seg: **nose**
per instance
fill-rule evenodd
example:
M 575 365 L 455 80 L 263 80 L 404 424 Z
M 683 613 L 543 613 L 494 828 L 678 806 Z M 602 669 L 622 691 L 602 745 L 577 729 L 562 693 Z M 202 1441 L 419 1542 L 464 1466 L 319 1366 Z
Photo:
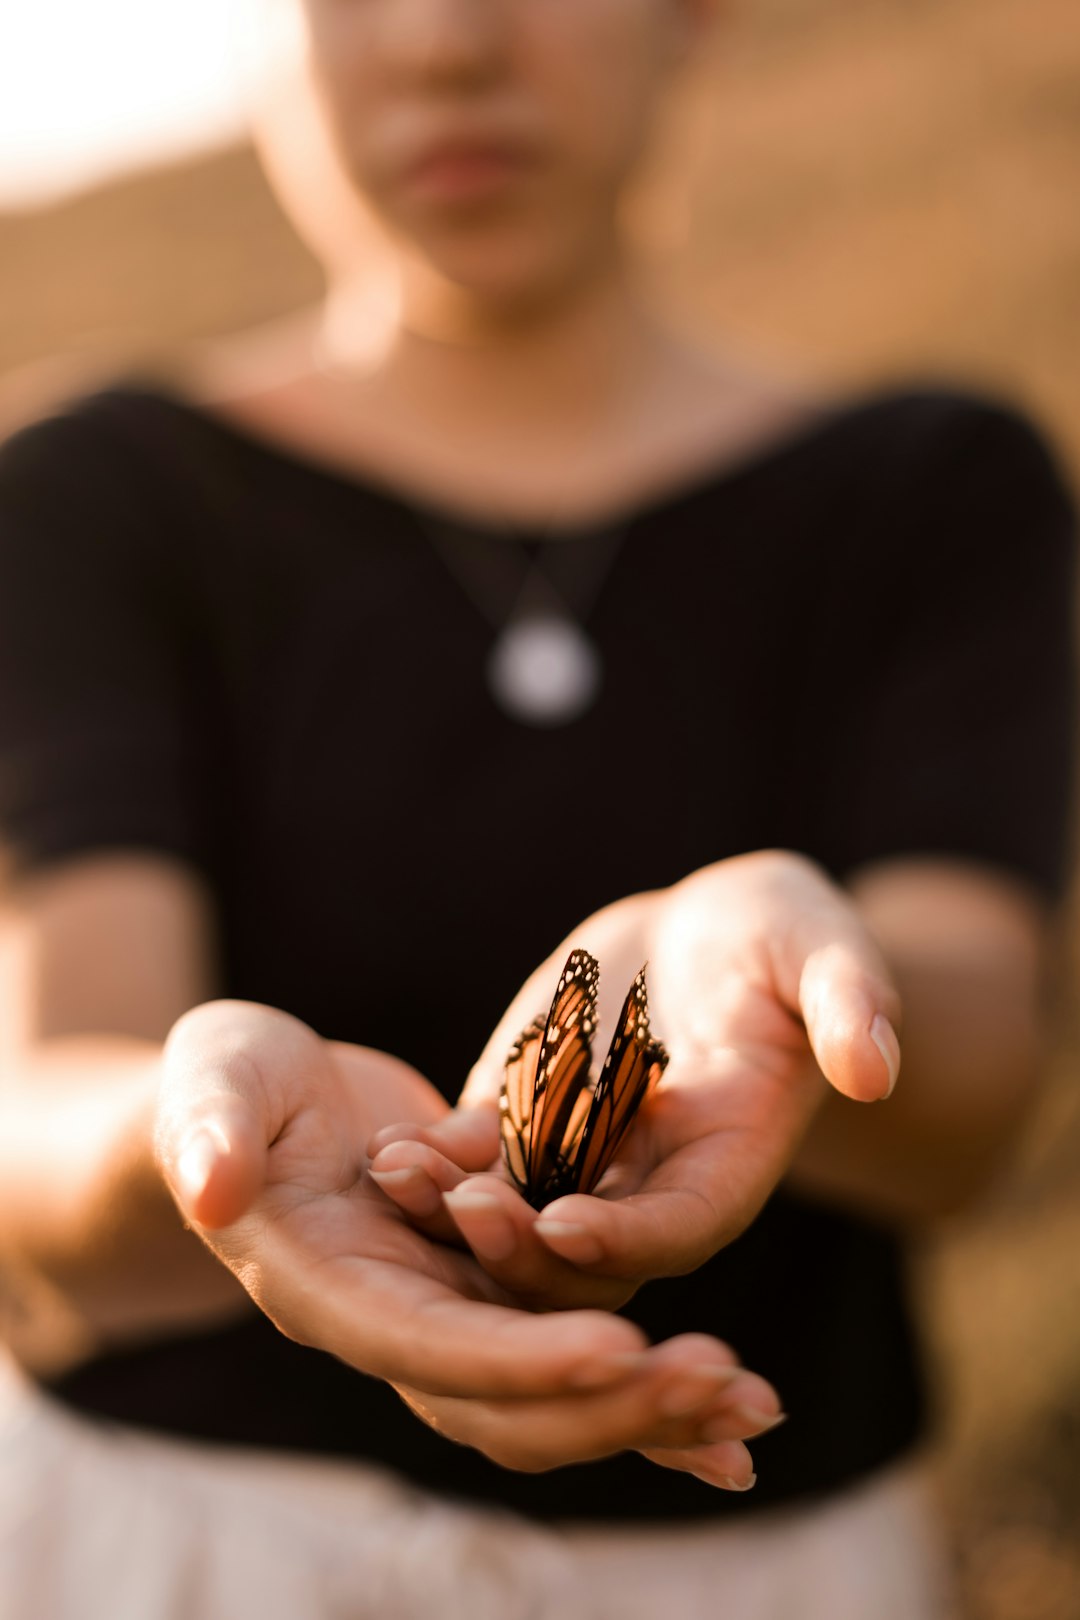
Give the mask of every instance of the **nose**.
M 385 6 L 381 45 L 381 57 L 388 70 L 413 82 L 451 87 L 469 87 L 496 79 L 505 65 L 510 11 L 515 0 L 390 0 Z

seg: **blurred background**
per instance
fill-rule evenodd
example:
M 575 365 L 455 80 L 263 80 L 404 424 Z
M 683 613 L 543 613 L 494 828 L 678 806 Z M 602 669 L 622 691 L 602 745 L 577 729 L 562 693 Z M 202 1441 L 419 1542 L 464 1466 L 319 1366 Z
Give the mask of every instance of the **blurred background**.
M 643 243 L 688 321 L 777 363 L 858 388 L 927 375 L 1006 393 L 1037 415 L 1080 485 L 1080 7 L 1075 0 L 737 0 L 705 69 L 686 93 L 638 210 Z M 318 271 L 280 216 L 243 135 L 249 51 L 228 0 L 185 0 L 184 7 L 149 7 L 144 0 L 39 0 L 0 16 L 0 426 L 14 423 L 66 392 L 135 365 L 164 362 L 186 341 L 261 321 L 302 305 L 320 291 Z M 1080 1620 L 1080 1013 L 1071 988 L 1080 967 L 1074 906 L 1048 1090 L 1015 1167 L 987 1206 L 923 1245 L 914 1263 L 941 1395 L 944 1436 L 936 1456 L 962 1584 L 962 1620 Z

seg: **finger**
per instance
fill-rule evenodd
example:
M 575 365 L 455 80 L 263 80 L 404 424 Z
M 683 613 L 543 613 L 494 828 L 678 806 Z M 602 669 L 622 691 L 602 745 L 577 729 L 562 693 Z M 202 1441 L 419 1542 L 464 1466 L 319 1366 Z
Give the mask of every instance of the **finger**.
M 369 1174 L 380 1190 L 421 1230 L 438 1241 L 460 1243 L 460 1235 L 451 1214 L 444 1205 L 443 1196 L 466 1180 L 465 1173 L 434 1149 L 421 1142 L 393 1142 L 378 1154 L 369 1168 Z
M 286 1096 L 274 1078 L 278 1066 L 266 1060 L 272 1051 L 275 1059 L 310 1064 L 319 1039 L 305 1026 L 283 1014 L 249 1003 L 215 1002 L 195 1009 L 176 1024 L 164 1048 L 155 1137 L 155 1152 L 166 1179 L 187 1218 L 211 1230 L 227 1225 L 245 1213 L 264 1184 L 267 1146 L 281 1130 L 287 1114 Z
M 680 1448 L 646 1447 L 638 1448 L 647 1459 L 663 1467 L 690 1473 L 704 1482 L 719 1488 L 742 1493 L 753 1488 L 757 1478 L 750 1453 L 744 1445 L 733 1441 Z
M 780 866 L 771 903 L 776 912 L 776 925 L 767 929 L 772 965 L 781 1001 L 802 1017 L 811 1047 L 824 1075 L 838 1090 L 858 1101 L 880 1100 L 890 1094 L 899 1072 L 900 1052 L 895 1026 L 900 1010 L 899 997 L 882 954 L 845 893 L 836 887 L 812 862 L 792 856 Z
M 613 1201 L 577 1194 L 553 1202 L 536 1217 L 535 1235 L 558 1256 L 572 1264 L 606 1276 L 634 1278 L 680 1275 L 696 1269 L 746 1225 L 749 1218 L 744 1200 L 737 1200 L 731 1209 L 712 1196 L 708 1178 L 690 1178 L 687 1184 L 641 1190 L 632 1198 Z
M 523 1302 L 546 1308 L 590 1305 L 613 1309 L 626 1302 L 634 1287 L 625 1280 L 585 1274 L 575 1265 L 565 1261 L 536 1236 L 536 1214 L 513 1187 L 493 1176 L 476 1176 L 463 1181 L 443 1200 L 459 1233 L 489 1275 Z
M 277 1306 L 286 1333 L 291 1321 L 302 1323 L 304 1342 L 313 1342 L 362 1371 L 435 1394 L 470 1398 L 532 1397 L 619 1381 L 632 1369 L 648 1341 L 633 1323 L 599 1310 L 535 1314 L 483 1299 L 464 1298 L 456 1287 L 389 1261 L 349 1256 L 306 1276 L 302 1295 Z
M 783 1425 L 787 1420 L 787 1414 L 781 1410 L 775 1391 L 762 1379 L 748 1372 L 736 1380 L 718 1399 L 716 1407 L 706 1415 L 707 1423 L 703 1425 L 704 1438 L 710 1442 L 746 1441 L 757 1438 Z
M 667 1435 L 668 1443 L 702 1444 L 741 1441 L 767 1432 L 785 1421 L 776 1390 L 763 1378 L 738 1364 L 729 1347 L 700 1334 L 687 1334 L 665 1342 L 651 1352 L 653 1375 L 659 1373 L 661 1381 L 657 1387 L 658 1409 L 669 1424 L 687 1423 L 680 1442 L 672 1428 Z
M 737 1191 L 729 1208 L 725 1199 L 726 1185 L 704 1171 L 698 1175 L 688 1174 L 686 1185 L 643 1190 L 630 1199 L 611 1201 L 577 1194 L 555 1202 L 537 1214 L 531 1234 L 569 1266 L 598 1281 L 630 1283 L 633 1290 L 646 1278 L 684 1275 L 695 1270 L 742 1231 L 757 1212 L 773 1183 L 769 1182 L 752 1197 Z M 563 1282 L 568 1299 L 606 1303 L 604 1294 L 591 1295 L 584 1288 L 573 1291 Z
M 246 1213 L 262 1189 L 265 1180 L 266 1146 L 257 1111 L 243 1098 L 224 1092 L 207 1096 L 189 1132 L 161 1152 L 166 1178 L 183 1214 L 192 1223 L 212 1231 L 230 1225 Z
M 900 1044 L 892 1021 L 898 1007 L 894 991 L 874 970 L 868 950 L 835 941 L 808 951 L 799 977 L 798 1000 L 811 1047 L 824 1076 L 841 1092 L 857 1101 L 882 1100 L 892 1094 L 900 1068 Z
M 689 1450 L 703 1443 L 702 1422 L 691 1417 L 669 1418 L 659 1408 L 658 1392 L 625 1387 L 610 1395 L 591 1397 L 565 1397 L 525 1402 L 499 1402 L 446 1400 L 409 1391 L 414 1410 L 454 1438 L 475 1447 L 504 1467 L 532 1473 L 592 1461 L 627 1450 L 654 1447 Z
M 374 1133 L 367 1146 L 368 1155 L 373 1159 L 389 1146 L 401 1142 L 419 1142 L 434 1148 L 462 1170 L 473 1172 L 489 1169 L 499 1155 L 499 1133 L 497 1108 L 478 1102 L 470 1106 L 458 1106 L 432 1125 L 421 1127 L 409 1122 L 387 1126 Z
M 661 977 L 675 978 L 674 1000 L 686 1005 L 683 1027 L 672 1032 L 673 1049 L 686 1033 L 705 1049 L 715 1044 L 718 1027 L 735 1046 L 741 1042 L 737 1013 L 749 1007 L 759 1030 L 770 1002 L 793 1021 L 788 1029 L 778 1022 L 769 1038 L 783 1046 L 801 1038 L 803 1025 L 820 1067 L 835 1087 L 855 1099 L 874 1100 L 886 1096 L 900 1065 L 895 1029 L 899 1013 L 899 999 L 880 951 L 849 898 L 812 861 L 783 851 L 726 861 L 677 885 L 665 914 L 658 954 Z
M 583 1394 L 525 1401 L 447 1402 L 410 1393 L 421 1414 L 507 1467 L 533 1471 L 599 1458 L 628 1448 L 655 1447 L 688 1448 L 707 1443 L 718 1394 L 743 1372 L 731 1363 L 728 1347 L 695 1334 L 668 1342 L 647 1353 L 640 1369 L 619 1385 Z

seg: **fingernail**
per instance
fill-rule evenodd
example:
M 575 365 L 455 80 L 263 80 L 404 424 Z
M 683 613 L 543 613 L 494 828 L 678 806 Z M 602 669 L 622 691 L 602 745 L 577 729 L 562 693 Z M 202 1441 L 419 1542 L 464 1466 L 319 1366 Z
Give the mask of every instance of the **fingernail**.
M 788 1413 L 768 1414 L 744 1405 L 733 1405 L 722 1415 L 713 1420 L 702 1428 L 703 1438 L 710 1443 L 732 1438 L 732 1419 L 747 1427 L 748 1434 L 739 1438 L 757 1437 L 782 1425 L 787 1419 Z
M 677 1416 L 691 1413 L 699 1407 L 715 1399 L 718 1388 L 722 1388 L 732 1375 L 725 1379 L 714 1376 L 712 1368 L 678 1377 L 658 1395 L 658 1408 L 664 1415 Z
M 559 1254 L 575 1263 L 586 1264 L 593 1263 L 601 1259 L 604 1251 L 600 1242 L 587 1228 L 578 1224 L 553 1219 L 547 1220 L 541 1215 L 535 1223 L 535 1229 L 542 1239 Z
M 723 1364 L 707 1363 L 693 1367 L 690 1371 L 693 1376 L 712 1381 L 714 1389 L 726 1386 L 744 1373 L 746 1369 L 742 1366 L 737 1364 Z
M 502 1212 L 502 1206 L 498 1198 L 489 1192 L 474 1188 L 466 1180 L 444 1194 L 446 1201 L 464 1210 L 468 1209 L 487 1212 L 492 1211 Z
M 414 1168 L 385 1171 L 368 1170 L 371 1177 L 379 1186 L 389 1190 L 403 1188 L 417 1173 Z
M 583 1390 L 601 1388 L 624 1379 L 645 1366 L 649 1358 L 647 1351 L 625 1352 L 594 1359 L 573 1370 L 569 1375 L 568 1381 L 572 1386 Z
M 691 1470 L 695 1476 L 710 1485 L 741 1493 L 750 1490 L 756 1482 L 756 1473 L 751 1473 L 745 1481 L 740 1481 L 730 1475 L 718 1472 L 706 1462 Z
M 220 1134 L 205 1127 L 199 1127 L 191 1136 L 179 1153 L 176 1164 L 176 1175 L 183 1196 L 188 1200 L 195 1200 L 199 1198 L 207 1185 L 214 1165 L 222 1150 Z
M 456 1218 L 462 1214 L 467 1219 L 462 1231 L 471 1249 L 483 1259 L 498 1261 L 508 1258 L 517 1246 L 517 1237 L 513 1225 L 504 1212 L 498 1199 L 486 1193 L 473 1191 L 465 1185 L 443 1194 L 444 1202 Z M 472 1221 L 471 1216 L 481 1217 Z
M 888 1085 L 881 1101 L 891 1096 L 896 1084 L 900 1067 L 900 1051 L 898 1039 L 889 1021 L 880 1013 L 875 1016 L 870 1028 L 870 1037 L 879 1051 L 886 1066 Z
M 403 1204 L 407 1203 L 409 1214 L 419 1217 L 433 1216 L 441 1209 L 442 1195 L 437 1185 L 418 1167 L 408 1167 L 400 1170 L 378 1171 L 369 1169 L 369 1173 L 376 1186 L 391 1199 L 400 1196 Z

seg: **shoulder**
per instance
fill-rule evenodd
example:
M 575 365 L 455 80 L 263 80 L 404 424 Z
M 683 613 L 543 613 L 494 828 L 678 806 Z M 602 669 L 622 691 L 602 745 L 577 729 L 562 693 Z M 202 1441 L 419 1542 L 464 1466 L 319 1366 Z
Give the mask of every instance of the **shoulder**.
M 853 404 L 834 418 L 840 440 L 846 435 L 874 453 L 869 466 L 919 479 L 919 489 L 926 493 L 945 492 L 965 480 L 981 476 L 997 488 L 1010 483 L 1029 493 L 1040 491 L 1068 508 L 1072 504 L 1061 458 L 1046 430 L 1024 411 L 1005 399 L 954 389 L 930 387 L 888 391 Z
M 106 600 L 174 596 L 193 567 L 188 540 L 197 527 L 188 519 L 186 456 L 170 429 L 167 400 L 146 387 L 118 382 L 57 402 L 33 420 L 21 424 L 0 443 L 0 587 L 12 614 L 39 600 L 83 602 L 87 609 Z
M 931 570 L 936 580 L 976 568 L 982 582 L 1016 567 L 1018 557 L 1065 581 L 1072 569 L 1077 533 L 1075 501 L 1063 459 L 1045 430 L 1027 413 L 1003 399 L 944 388 L 892 390 L 854 403 L 832 414 L 818 441 L 832 465 L 830 487 L 840 492 L 846 519 L 836 537 L 838 557 L 861 573 L 874 573 L 894 584 L 904 576 L 916 583 Z
M 23 422 L 0 441 L 0 539 L 5 559 L 33 548 L 69 559 L 75 553 L 101 562 L 114 557 L 120 566 L 137 558 L 143 564 L 176 548 L 169 544 L 184 523 L 199 448 L 194 434 L 178 431 L 179 414 L 166 395 L 148 383 L 117 381 L 59 401 L 34 419 Z
M 152 422 L 168 405 L 148 386 L 119 382 L 61 399 L 34 417 L 11 426 L 0 442 L 0 491 L 53 480 L 60 474 L 83 475 L 108 472 L 122 465 L 128 471 L 140 458 L 140 449 L 154 437 Z
M 181 460 L 167 422 L 168 402 L 147 387 L 119 382 L 55 403 L 48 411 L 18 426 L 0 442 L 0 520 L 7 529 L 12 522 L 59 531 L 75 526 L 84 534 L 94 528 L 103 531 L 172 504 L 183 477 Z

